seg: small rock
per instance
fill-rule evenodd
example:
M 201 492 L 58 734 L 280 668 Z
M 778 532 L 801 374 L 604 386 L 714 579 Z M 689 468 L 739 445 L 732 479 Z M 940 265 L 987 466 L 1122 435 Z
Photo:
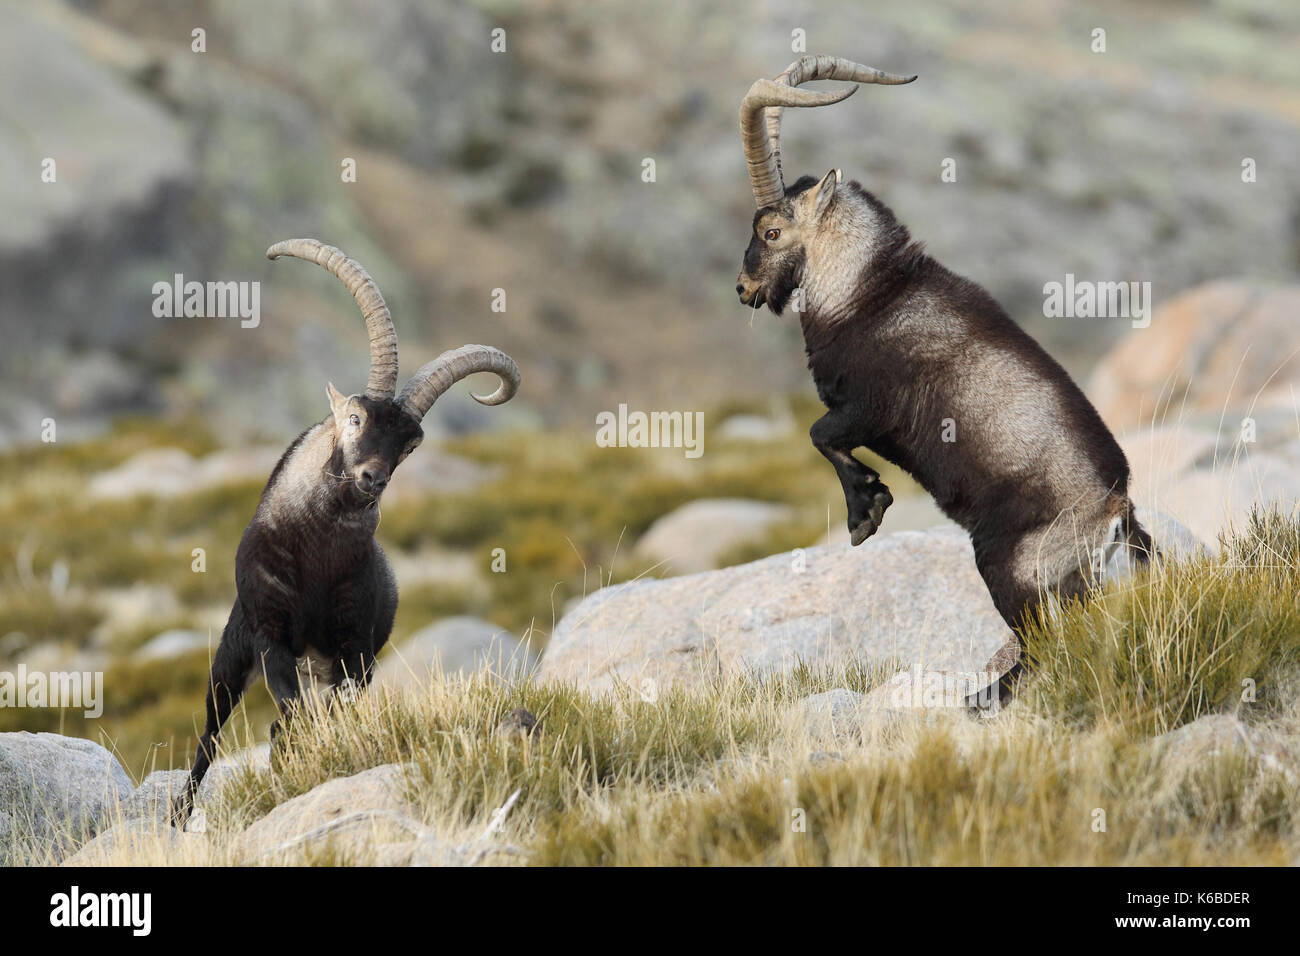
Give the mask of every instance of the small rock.
M 540 729 L 538 720 L 531 712 L 524 708 L 520 707 L 512 711 L 496 727 L 494 733 L 499 736 L 520 736 L 525 737 L 534 736 Z
M 329 845 L 344 853 L 365 853 L 376 843 L 399 842 L 421 832 L 418 810 L 408 803 L 402 791 L 406 770 L 401 764 L 387 764 L 347 777 L 327 781 L 307 793 L 287 801 L 253 824 L 236 839 L 236 852 L 248 862 L 298 854 Z
M 173 865 L 179 862 L 179 851 L 187 842 L 204 838 L 183 833 L 164 823 L 141 819 L 136 819 L 114 825 L 99 834 L 62 862 L 62 866 L 94 866 Z
M 209 770 L 209 774 L 214 770 L 225 773 L 241 771 L 249 767 L 259 770 L 269 770 L 271 763 L 271 746 L 269 742 L 263 742 L 218 757 L 212 764 Z M 205 776 L 205 785 L 208 780 Z
M 91 741 L 52 733 L 0 733 L 0 805 L 8 820 L 0 819 L 0 857 L 6 856 L 12 840 L 12 828 L 21 828 L 23 836 L 60 848 L 93 832 L 107 809 L 128 798 L 134 789 L 125 770 L 105 748 Z
M 640 559 L 660 564 L 673 574 L 687 574 L 715 568 L 721 555 L 734 547 L 761 539 L 772 525 L 788 519 L 793 512 L 788 506 L 743 499 L 701 499 L 684 505 L 655 521 L 637 543 L 635 551 Z
M 841 753 L 834 751 L 817 750 L 808 755 L 809 762 L 814 765 L 826 764 L 843 763 L 845 758 Z
M 168 660 L 180 657 L 199 650 L 207 650 L 210 645 L 208 635 L 198 631 L 178 629 L 161 632 L 135 651 L 133 658 L 138 661 Z
M 799 701 L 795 708 L 795 712 L 809 732 L 817 737 L 830 739 L 856 735 L 861 729 L 865 696 L 845 689 L 840 688 L 809 696 Z
M 377 663 L 374 678 L 380 685 L 396 689 L 423 685 L 438 671 L 448 677 L 486 670 L 504 679 L 516 679 L 532 672 L 537 661 L 526 644 L 509 632 L 487 621 L 473 617 L 461 616 L 444 619 L 415 633 L 387 654 Z
M 190 771 L 183 769 L 153 771 L 126 800 L 106 812 L 105 819 L 112 821 L 151 821 L 162 824 L 169 823 L 172 803 L 182 795 Z M 260 769 L 269 769 L 269 744 L 261 744 L 219 758 L 212 763 L 204 777 L 195 799 L 195 808 L 210 804 L 217 799 L 220 790 L 249 767 Z
M 1293 784 L 1300 780 L 1299 749 L 1280 736 L 1264 728 L 1251 727 L 1232 714 L 1209 714 L 1156 737 L 1154 743 L 1161 753 L 1166 766 L 1177 772 L 1186 772 L 1224 755 L 1242 755 L 1254 760 L 1261 772 L 1281 772 Z
M 95 475 L 90 482 L 90 497 L 103 500 L 123 499 L 141 495 L 165 498 L 190 494 L 210 488 L 242 481 L 260 480 L 267 477 L 283 453 L 283 449 L 267 446 L 217 451 L 201 459 L 196 459 L 182 449 L 171 447 L 149 448 L 137 453 L 117 467 Z
M 1217 551 L 1217 540 L 1212 539 L 1207 541 L 1200 538 L 1179 520 L 1161 511 L 1146 508 L 1140 504 L 1135 504 L 1135 514 L 1139 522 L 1150 535 L 1161 555 L 1166 558 L 1181 558 L 1207 552 L 1213 553 Z
M 768 442 L 782 439 L 790 435 L 793 429 L 793 419 L 775 419 L 760 415 L 738 414 L 727 417 L 717 429 L 717 438 L 721 440 Z
M 124 822 L 148 821 L 165 825 L 169 822 L 171 802 L 182 794 L 188 774 L 186 770 L 163 770 L 150 773 L 136 790 L 121 805 L 110 812 L 110 819 L 118 819 Z

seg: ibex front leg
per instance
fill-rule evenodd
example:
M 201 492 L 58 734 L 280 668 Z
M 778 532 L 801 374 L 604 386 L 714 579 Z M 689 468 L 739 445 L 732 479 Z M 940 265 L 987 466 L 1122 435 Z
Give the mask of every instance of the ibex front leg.
M 893 500 L 888 488 L 878 479 L 880 475 L 852 456 L 852 450 L 865 444 L 859 437 L 862 423 L 840 409 L 829 411 L 811 427 L 810 436 L 814 445 L 834 466 L 841 483 L 845 498 L 852 546 L 859 545 L 879 529 L 885 511 Z

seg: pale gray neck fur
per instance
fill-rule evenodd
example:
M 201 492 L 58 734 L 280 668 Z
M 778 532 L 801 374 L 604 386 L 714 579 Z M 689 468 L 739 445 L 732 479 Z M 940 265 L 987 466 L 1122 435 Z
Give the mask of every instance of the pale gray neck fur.
M 881 248 L 890 228 L 871 205 L 846 185 L 838 189 L 830 206 L 805 244 L 805 262 L 801 286 L 804 292 L 807 311 L 821 323 L 833 323 L 848 317 L 852 313 L 855 300 L 860 289 L 864 270 Z
M 374 509 L 338 511 L 336 476 L 327 475 L 335 448 L 335 433 L 331 418 L 327 418 L 309 430 L 284 464 L 266 500 L 266 515 L 274 524 L 279 516 L 296 525 L 309 526 L 328 514 L 333 522 L 356 523 L 359 528 L 376 523 L 377 517 Z

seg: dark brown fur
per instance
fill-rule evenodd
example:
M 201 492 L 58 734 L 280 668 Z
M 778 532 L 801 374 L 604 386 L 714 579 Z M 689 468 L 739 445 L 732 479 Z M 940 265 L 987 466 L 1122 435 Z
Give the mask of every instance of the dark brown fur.
M 1152 542 L 1134 518 L 1127 494 L 1129 470 L 1124 454 L 1095 409 L 1065 371 L 977 284 L 954 274 L 926 254 L 884 204 L 854 183 L 840 185 L 833 174 L 820 182 L 806 176 L 788 190 L 784 202 L 759 210 L 737 289 L 746 304 L 767 304 L 779 313 L 800 286 L 818 287 L 809 263 L 818 242 L 846 243 L 845 234 L 861 239 L 850 291 L 827 306 L 811 294 L 800 319 L 810 368 L 826 413 L 811 429 L 812 442 L 834 464 L 844 490 L 854 545 L 876 532 L 892 498 L 876 473 L 851 455 L 861 446 L 908 471 L 934 498 L 941 509 L 971 535 L 978 568 L 1002 617 L 1019 635 L 1047 589 L 1064 596 L 1081 594 L 1096 581 L 1090 569 L 1096 547 L 1113 548 L 1110 527 L 1118 528 L 1118 540 L 1147 555 Z M 772 236 L 772 230 L 796 232 L 798 241 Z M 1018 406 L 1027 413 L 1013 415 L 1004 408 Z M 819 187 L 832 195 L 813 198 Z M 1018 664 L 1003 691 L 1020 671 Z M 1000 416 L 994 428 L 987 416 Z M 954 429 L 956 441 L 943 440 Z
M 321 682 L 332 702 L 332 692 L 351 680 L 359 689 L 368 685 L 376 656 L 390 636 L 398 599 L 395 576 L 374 535 L 379 521 L 379 500 L 395 468 L 423 439 L 421 424 L 394 401 L 341 395 L 330 386 L 332 415 L 300 435 L 287 449 L 270 476 L 255 513 L 241 539 L 235 560 L 236 599 L 213 660 L 206 703 L 206 722 L 186 788 L 173 809 L 173 824 L 184 827 L 199 787 L 215 755 L 218 733 L 248 687 L 264 676 L 282 714 L 271 734 L 299 707 L 308 665 L 312 682 Z

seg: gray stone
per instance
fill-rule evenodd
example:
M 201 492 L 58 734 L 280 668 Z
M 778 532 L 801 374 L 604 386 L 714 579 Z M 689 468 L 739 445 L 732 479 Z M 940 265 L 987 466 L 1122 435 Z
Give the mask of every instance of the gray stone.
M 1204 541 L 1181 522 L 1165 512 L 1149 509 L 1138 503 L 1135 506 L 1135 515 L 1142 526 L 1150 534 L 1155 545 L 1164 557 L 1188 557 L 1208 551 L 1213 552 L 1217 550 L 1217 540 Z
M 171 801 L 180 796 L 189 773 L 184 770 L 162 770 L 150 773 L 127 799 L 109 812 L 110 819 L 116 819 L 124 823 L 145 821 L 164 825 L 169 819 Z
M 170 806 L 183 792 L 189 773 L 186 769 L 157 770 L 149 774 L 126 800 L 108 809 L 105 815 L 106 820 L 127 822 L 145 820 L 161 824 L 170 820 Z M 218 758 L 208 769 L 196 795 L 196 807 L 211 804 L 218 796 L 222 788 L 242 773 L 247 766 L 262 769 L 269 767 L 269 746 L 265 744 Z
M 937 527 L 958 528 L 956 524 L 943 513 L 929 494 L 922 492 L 915 494 L 897 497 L 885 513 L 880 533 L 889 534 L 901 531 L 921 531 Z M 850 534 L 845 521 L 835 517 L 832 527 L 819 543 L 847 547 L 850 543 Z
M 526 644 L 509 632 L 487 621 L 469 616 L 459 616 L 442 620 L 415 633 L 382 657 L 376 666 L 374 680 L 382 686 L 404 688 L 426 683 L 434 673 L 440 672 L 448 676 L 472 673 L 485 670 L 505 679 L 513 679 L 532 672 L 537 661 Z
M 201 840 L 201 836 L 182 833 L 169 825 L 141 818 L 137 818 L 111 826 L 86 843 L 62 862 L 61 866 L 87 866 L 166 865 L 175 860 L 186 841 Z
M 7 121 L 30 135 L 9 137 L 0 152 L 0 181 L 6 213 L 0 225 L 0 261 L 17 252 L 47 249 L 59 232 L 70 228 L 86 233 L 114 226 L 125 211 L 141 207 L 166 185 L 190 180 L 194 173 L 181 122 L 134 85 L 124 82 L 84 54 L 57 24 L 21 4 L 6 8 L 6 28 L 0 36 L 0 81 L 5 89 L 25 91 L 7 102 Z M 58 183 L 30 187 L 46 156 L 58 160 Z M 61 64 L 58 72 L 47 69 L 52 61 Z
M 283 453 L 283 449 L 269 447 L 222 450 L 197 459 L 180 448 L 160 447 L 143 450 L 116 467 L 95 475 L 90 482 L 90 494 L 97 499 L 111 500 L 144 495 L 164 498 L 190 494 L 210 488 L 243 481 L 265 480 Z
M 521 738 L 534 736 L 539 732 L 540 726 L 536 717 L 525 708 L 519 707 L 510 712 L 497 726 L 494 731 L 496 736 L 511 738 Z
M 248 767 L 259 770 L 266 770 L 270 768 L 270 759 L 271 755 L 269 742 L 263 742 L 219 756 L 213 763 L 211 769 L 235 771 L 241 771 Z
M 840 688 L 813 695 L 802 699 L 795 707 L 795 713 L 809 731 L 818 737 L 837 738 L 853 732 L 859 727 L 863 716 L 864 695 Z
M 107 808 L 129 797 L 133 790 L 129 775 L 106 749 L 92 741 L 50 733 L 0 733 L 0 805 L 8 820 L 0 820 L 0 847 L 0 852 L 6 852 L 7 840 L 16 830 L 21 837 L 56 847 L 67 845 L 68 840 L 78 840 L 93 832 Z
M 1153 742 L 1170 773 L 1183 774 L 1192 772 L 1219 758 L 1237 756 L 1252 761 L 1260 773 L 1280 773 L 1293 785 L 1300 782 L 1300 747 L 1280 734 L 1266 727 L 1253 727 L 1231 714 L 1209 714 L 1156 737 Z
M 635 551 L 638 558 L 660 565 L 668 573 L 681 574 L 698 572 L 716 567 L 720 557 L 732 548 L 761 539 L 772 525 L 788 519 L 793 512 L 788 506 L 743 499 L 701 499 L 682 506 L 655 521 L 636 544 Z
M 1215 542 L 1219 534 L 1245 530 L 1251 510 L 1259 506 L 1266 511 L 1276 504 L 1284 514 L 1292 514 L 1300 503 L 1300 475 L 1292 464 L 1265 452 L 1254 452 L 1229 459 L 1215 469 L 1199 468 L 1187 472 L 1176 481 L 1161 501 L 1161 507 L 1180 520 L 1202 541 Z
M 133 657 L 138 661 L 169 660 L 200 650 L 215 649 L 215 641 L 210 646 L 208 634 L 196 631 L 180 629 L 172 629 L 161 633 L 151 639 L 135 651 Z
M 301 854 L 327 845 L 345 854 L 366 851 L 372 845 L 409 839 L 422 833 L 417 809 L 410 805 L 403 793 L 406 768 L 397 764 L 387 764 L 346 777 L 332 779 L 299 796 L 285 802 L 247 828 L 236 840 L 236 853 L 248 862 Z
M 793 419 L 789 417 L 775 418 L 761 415 L 739 414 L 726 418 L 718 428 L 716 437 L 721 440 L 764 442 L 778 441 L 785 438 L 791 434 L 794 426 Z
M 868 742 L 888 742 L 892 735 L 907 727 L 929 723 L 944 715 L 963 716 L 968 713 L 967 698 L 989 686 L 996 678 L 996 673 L 983 671 L 963 673 L 933 670 L 901 671 L 865 695 L 838 689 L 804 698 L 791 712 L 789 719 L 793 726 L 828 744 L 860 744 Z
M 978 669 L 967 672 L 960 672 L 929 669 L 912 669 L 899 672 L 884 683 L 872 689 L 863 702 L 864 709 L 877 712 L 916 709 L 965 709 L 970 696 L 989 687 L 1000 673 Z
M 859 548 L 827 546 L 773 556 L 742 566 L 661 581 L 641 580 L 599 590 L 561 620 L 543 658 L 538 678 L 571 681 L 591 690 L 607 691 L 619 683 L 699 686 L 717 675 L 740 671 L 766 674 L 787 671 L 799 660 L 812 664 L 857 663 L 912 666 L 968 672 L 982 669 L 1011 636 L 976 570 L 971 544 L 963 532 L 942 528 L 924 532 L 904 532 L 872 538 Z

